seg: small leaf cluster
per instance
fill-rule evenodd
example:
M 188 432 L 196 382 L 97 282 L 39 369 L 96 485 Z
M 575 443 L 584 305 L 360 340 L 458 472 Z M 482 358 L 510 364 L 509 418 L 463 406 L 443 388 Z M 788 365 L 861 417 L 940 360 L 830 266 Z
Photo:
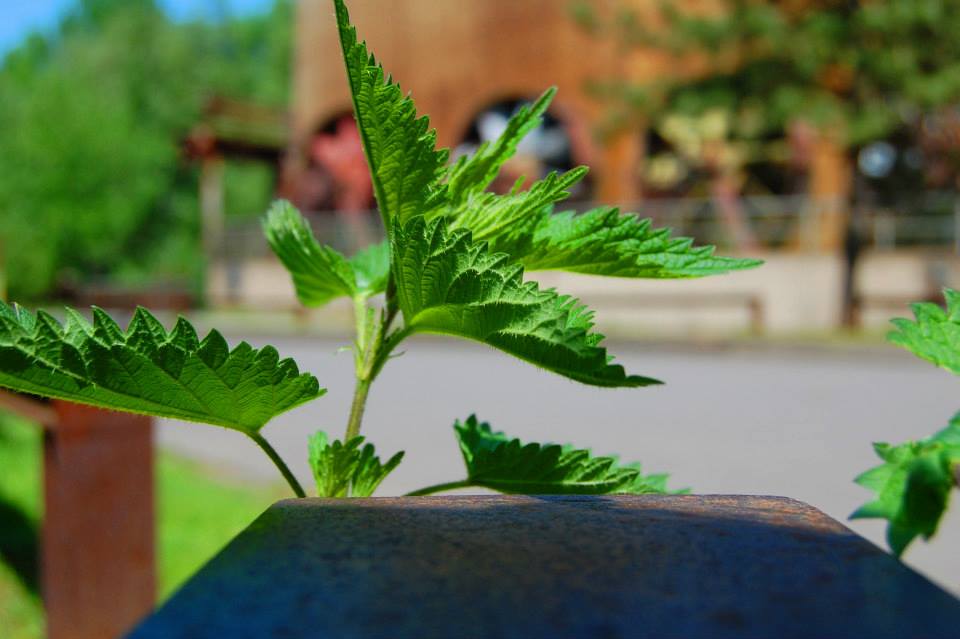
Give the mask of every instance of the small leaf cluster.
M 883 518 L 888 520 L 887 539 L 893 552 L 899 557 L 918 535 L 928 540 L 935 534 L 948 504 L 951 491 L 957 485 L 960 468 L 960 413 L 952 419 L 948 427 L 925 439 L 894 446 L 886 443 L 876 443 L 873 448 L 884 463 L 860 475 L 855 482 L 877 493 L 876 498 L 853 513 L 852 518 Z
M 374 447 L 371 443 L 364 444 L 364 436 L 354 437 L 345 443 L 335 440 L 331 442 L 325 432 L 319 431 L 309 438 L 308 447 L 309 455 L 308 459 L 317 487 L 318 497 L 334 498 L 349 497 L 370 497 L 383 480 L 402 460 L 404 452 L 398 452 L 385 463 L 381 463 L 380 458 L 376 456 Z
M 916 537 L 928 539 L 934 536 L 948 506 L 951 491 L 960 485 L 960 412 L 944 429 L 927 438 L 896 445 L 876 443 L 873 448 L 884 463 L 860 475 L 855 482 L 877 493 L 876 497 L 853 513 L 852 518 L 882 518 L 888 520 L 887 539 L 892 551 L 899 557 Z M 892 320 L 897 329 L 887 339 L 906 348 L 918 356 L 960 375 L 960 293 L 945 289 L 946 310 L 932 303 L 913 304 L 916 321 L 901 319 Z

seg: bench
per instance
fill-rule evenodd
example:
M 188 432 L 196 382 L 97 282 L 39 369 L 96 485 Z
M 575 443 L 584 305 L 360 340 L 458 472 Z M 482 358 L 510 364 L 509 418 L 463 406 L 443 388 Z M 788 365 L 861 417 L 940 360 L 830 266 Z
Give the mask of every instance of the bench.
M 765 329 L 765 307 L 762 297 L 758 294 L 742 292 L 654 293 L 593 292 L 584 292 L 583 297 L 593 308 L 626 310 L 656 308 L 680 309 L 689 310 L 727 308 L 736 308 L 747 309 L 750 331 L 752 335 L 762 335 Z

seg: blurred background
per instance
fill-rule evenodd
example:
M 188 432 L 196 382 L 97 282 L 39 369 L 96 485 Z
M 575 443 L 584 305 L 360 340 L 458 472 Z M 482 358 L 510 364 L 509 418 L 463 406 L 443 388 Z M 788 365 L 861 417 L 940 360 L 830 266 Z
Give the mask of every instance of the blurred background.
M 614 203 L 728 254 L 762 257 L 767 264 L 754 271 L 696 281 L 627 281 L 548 273 L 537 277 L 593 306 L 613 352 L 632 370 L 666 380 L 665 388 L 615 392 L 578 387 L 482 348 L 446 340 L 421 340 L 385 372 L 373 392 L 365 428 L 383 455 L 404 448 L 409 456 L 381 491 L 392 495 L 462 475 L 449 424 L 472 413 L 517 437 L 573 443 L 638 461 L 699 492 L 782 494 L 807 501 L 842 521 L 869 495 L 850 480 L 875 463 L 869 443 L 920 438 L 940 429 L 960 406 L 956 380 L 883 342 L 889 317 L 907 314 L 910 301 L 942 301 L 941 288 L 960 285 L 960 38 L 960 4 L 929 0 L 886 2 L 815 0 L 352 0 L 353 19 L 389 72 L 413 95 L 455 157 L 499 135 L 511 113 L 553 84 L 561 90 L 542 127 L 530 135 L 493 189 L 583 164 L 592 170 L 568 201 L 570 210 Z M 0 4 L 0 296 L 33 307 L 101 305 L 124 316 L 139 304 L 257 344 L 274 343 L 330 388 L 329 396 L 278 419 L 266 432 L 309 484 L 304 441 L 317 427 L 338 434 L 347 414 L 352 384 L 349 355 L 335 355 L 349 341 L 350 306 L 303 311 L 281 266 L 262 239 L 260 218 L 273 198 L 287 197 L 306 213 L 320 239 L 350 253 L 382 237 L 327 0 L 8 0 Z M 156 430 L 159 584 L 164 597 L 283 491 L 259 452 L 234 432 L 163 422 Z M 43 635 L 43 614 L 36 556 L 41 521 L 41 429 L 10 413 L 0 413 L 0 621 L 23 638 Z M 954 512 L 933 544 L 913 547 L 906 560 L 946 587 L 960 593 L 960 521 Z M 882 545 L 883 524 L 860 521 L 850 526 Z

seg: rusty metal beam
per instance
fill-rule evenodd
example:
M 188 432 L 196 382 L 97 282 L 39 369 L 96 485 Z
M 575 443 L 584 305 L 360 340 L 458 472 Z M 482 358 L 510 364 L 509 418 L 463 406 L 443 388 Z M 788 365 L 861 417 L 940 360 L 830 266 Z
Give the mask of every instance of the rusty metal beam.
M 148 417 L 107 411 L 56 400 L 53 406 L 57 419 L 44 430 L 44 513 L 41 538 L 41 586 L 46 607 L 48 639 L 108 639 L 120 636 L 155 606 L 155 587 L 152 420 Z
M 57 413 L 48 403 L 31 398 L 27 396 L 0 389 L 0 408 L 10 411 L 28 420 L 45 427 L 55 426 L 58 420 Z
M 281 501 L 273 506 L 182 588 L 176 596 L 130 635 L 131 639 L 210 639 L 347 637 L 566 638 L 580 637 L 789 638 L 832 637 L 892 638 L 953 636 L 960 627 L 960 601 L 818 510 L 794 500 L 773 497 L 648 495 L 607 497 L 484 496 Z

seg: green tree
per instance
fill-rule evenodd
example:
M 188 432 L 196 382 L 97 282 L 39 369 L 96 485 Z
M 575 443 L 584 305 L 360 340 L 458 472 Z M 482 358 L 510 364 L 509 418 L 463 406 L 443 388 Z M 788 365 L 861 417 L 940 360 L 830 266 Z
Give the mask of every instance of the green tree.
M 196 170 L 182 162 L 178 144 L 199 117 L 205 100 L 215 93 L 282 106 L 288 99 L 291 3 L 282 0 L 266 15 L 207 22 L 174 23 L 150 0 L 85 0 L 64 18 L 55 37 L 33 36 L 7 56 L 0 66 L 0 175 L 0 238 L 4 249 L 11 296 L 32 299 L 44 296 L 67 269 L 80 278 L 110 275 L 120 269 L 148 270 L 161 276 L 189 277 L 198 273 L 197 240 Z M 248 208 L 258 210 L 263 203 L 254 201 Z
M 641 119 L 664 137 L 670 148 L 649 163 L 646 178 L 653 184 L 675 185 L 682 177 L 706 176 L 712 196 L 755 190 L 803 190 L 817 135 L 823 135 L 849 163 L 864 144 L 896 137 L 898 144 L 915 146 L 920 129 L 960 101 L 960 3 L 937 0 L 870 1 L 828 0 L 723 0 L 704 11 L 683 10 L 683 3 L 661 2 L 640 11 L 636 2 L 620 0 L 611 11 L 601 12 L 588 0 L 573 0 L 573 17 L 598 37 L 614 39 L 625 52 L 646 51 L 667 54 L 672 60 L 668 75 L 654 82 L 635 82 L 618 78 L 600 79 L 593 88 L 609 106 L 608 128 L 635 127 Z M 905 164 L 900 180 L 876 185 L 887 195 L 924 187 L 921 172 Z M 953 158 L 937 149 L 926 158 L 947 183 L 956 170 Z M 724 216 L 736 219 L 728 197 L 717 199 Z M 789 160 L 792 171 L 768 170 Z M 839 176 L 839 196 L 850 188 Z
M 680 11 L 673 3 L 661 2 L 658 9 L 664 23 L 650 29 L 627 3 L 605 21 L 585 2 L 575 3 L 575 14 L 583 25 L 597 33 L 615 37 L 625 47 L 644 47 L 691 58 L 702 70 L 688 77 L 670 77 L 653 84 L 609 83 L 604 87 L 617 104 L 616 116 L 622 119 L 642 114 L 659 118 L 671 113 L 700 116 L 714 109 L 724 109 L 756 135 L 781 132 L 797 118 L 826 128 L 839 128 L 846 143 L 851 146 L 884 138 L 905 124 L 914 124 L 921 115 L 960 102 L 960 4 L 930 0 L 887 2 L 824 0 L 776 0 L 762 3 L 752 0 L 725 0 L 718 11 L 706 15 Z

